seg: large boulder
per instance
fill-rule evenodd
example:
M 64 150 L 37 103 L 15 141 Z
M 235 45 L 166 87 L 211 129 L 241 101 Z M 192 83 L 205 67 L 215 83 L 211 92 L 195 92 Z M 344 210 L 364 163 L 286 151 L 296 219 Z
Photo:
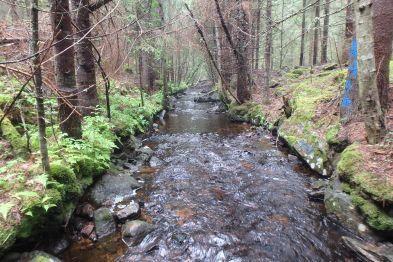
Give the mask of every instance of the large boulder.
M 98 240 L 115 233 L 116 229 L 116 224 L 112 215 L 110 209 L 103 207 L 98 209 L 94 212 L 94 219 L 96 230 L 96 232 Z
M 122 196 L 131 195 L 134 190 L 141 187 L 140 183 L 134 178 L 128 174 L 116 174 L 118 175 L 105 174 L 92 188 L 88 195 L 92 202 L 98 206 L 102 206 L 106 201 L 111 201 L 118 196 Z
M 155 229 L 155 226 L 146 222 L 139 220 L 132 220 L 134 221 L 129 221 L 125 224 L 123 225 L 122 230 L 122 237 L 125 243 L 126 243 L 131 246 L 133 246 L 137 245 L 142 241 L 144 237 Z

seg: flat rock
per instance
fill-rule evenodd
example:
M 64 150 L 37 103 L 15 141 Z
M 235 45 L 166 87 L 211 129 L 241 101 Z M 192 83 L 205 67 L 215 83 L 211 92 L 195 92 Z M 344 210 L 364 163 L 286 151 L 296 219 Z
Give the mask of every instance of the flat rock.
M 140 215 L 140 207 L 138 203 L 132 202 L 125 207 L 115 212 L 115 216 L 118 221 L 123 222 L 129 219 L 135 219 L 139 217 Z
M 132 194 L 133 190 L 141 187 L 140 183 L 134 178 L 128 174 L 119 174 L 115 175 L 105 174 L 93 187 L 88 196 L 95 205 L 101 206 L 107 201 L 112 201 L 115 197 L 120 195 L 123 196 Z
M 320 190 L 308 192 L 308 196 L 311 201 L 319 202 L 323 202 L 324 200 L 325 191 L 323 189 L 321 190 Z
M 110 209 L 104 207 L 97 209 L 94 213 L 94 219 L 96 231 L 97 236 L 98 240 L 115 233 L 116 229 L 116 224 L 114 219 L 111 213 Z
M 360 261 L 375 262 L 389 261 L 393 262 L 393 244 L 389 243 L 382 243 L 376 244 L 368 243 L 364 243 L 354 239 L 343 236 L 342 239 L 345 246 L 353 252 Z
M 122 237 L 125 243 L 126 243 L 131 246 L 137 245 L 138 244 L 142 241 L 144 237 L 155 229 L 155 226 L 146 222 L 139 220 L 132 220 L 134 221 L 129 221 L 124 224 L 122 228 Z

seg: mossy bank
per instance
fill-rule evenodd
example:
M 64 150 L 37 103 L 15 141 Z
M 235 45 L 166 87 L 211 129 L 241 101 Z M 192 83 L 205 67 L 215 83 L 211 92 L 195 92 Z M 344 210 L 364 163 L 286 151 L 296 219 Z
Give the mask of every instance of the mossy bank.
M 387 233 L 393 231 L 393 181 L 391 175 L 387 175 L 389 170 L 388 149 L 384 144 L 370 146 L 363 142 L 349 139 L 343 139 L 342 134 L 347 129 L 362 129 L 355 124 L 355 128 L 346 126 L 340 119 L 340 98 L 344 88 L 346 76 L 346 70 L 317 70 L 313 72 L 304 68 L 300 68 L 286 74 L 278 80 L 279 84 L 277 88 L 272 89 L 268 101 L 262 99 L 241 105 L 229 105 L 229 118 L 238 121 L 245 121 L 258 125 L 264 126 L 273 131 L 312 169 L 333 183 L 337 177 L 340 184 L 341 192 L 345 192 L 349 200 L 363 218 L 364 223 L 377 232 Z M 347 212 L 337 209 L 340 205 L 339 200 L 334 194 L 329 194 L 330 199 L 325 199 L 327 212 L 339 218 L 339 212 Z M 359 230 L 358 225 L 353 225 L 353 230 Z M 330 186 L 326 190 L 334 188 Z M 347 223 L 342 219 L 343 224 Z

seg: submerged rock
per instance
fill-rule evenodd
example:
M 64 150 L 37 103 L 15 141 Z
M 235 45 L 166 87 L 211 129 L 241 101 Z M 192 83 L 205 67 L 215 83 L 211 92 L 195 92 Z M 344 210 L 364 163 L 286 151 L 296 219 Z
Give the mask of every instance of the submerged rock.
M 113 200 L 116 196 L 120 195 L 124 196 L 133 194 L 133 190 L 141 187 L 140 183 L 134 178 L 127 174 L 122 174 L 114 175 L 106 174 L 94 185 L 88 196 L 96 205 L 101 206 L 107 201 Z
M 204 94 L 195 98 L 194 97 L 194 102 L 200 103 L 213 102 L 221 102 L 219 94 L 216 92 L 210 92 L 205 94 Z
M 155 229 L 155 226 L 146 222 L 139 220 L 132 220 L 134 221 L 129 221 L 124 224 L 122 228 L 122 237 L 124 242 L 131 246 L 137 245 L 138 244 L 142 241 L 144 237 Z
M 146 146 L 145 146 L 136 150 L 137 157 L 136 155 L 135 160 L 137 164 L 138 165 L 142 165 L 148 162 L 152 156 L 154 152 L 150 147 Z
M 156 167 L 161 165 L 165 162 L 164 161 L 154 156 L 152 157 L 151 158 L 149 163 L 151 167 Z
M 81 216 L 79 217 L 85 218 L 91 220 L 93 219 L 94 215 L 94 208 L 91 204 L 87 203 L 84 203 L 78 207 L 76 213 L 76 215 Z
M 376 245 L 369 243 L 363 243 L 357 240 L 343 236 L 342 239 L 345 246 L 351 250 L 356 256 L 359 260 L 364 261 L 370 262 L 389 261 L 393 261 L 393 244 L 389 243 Z
M 22 255 L 18 260 L 18 261 L 23 262 L 61 262 L 61 260 L 45 252 L 41 251 L 33 251 L 31 252 L 22 254 Z
M 122 209 L 118 210 L 119 211 L 115 212 L 115 216 L 118 221 L 123 222 L 127 220 L 128 219 L 135 219 L 139 217 L 140 215 L 140 207 L 138 203 L 132 202 Z
M 49 247 L 48 252 L 55 255 L 58 255 L 64 252 L 70 245 L 70 241 L 65 237 L 62 238 L 56 241 Z
M 112 234 L 116 231 L 116 224 L 109 208 L 98 208 L 94 213 L 94 218 L 96 230 L 97 238 L 99 239 L 103 238 Z

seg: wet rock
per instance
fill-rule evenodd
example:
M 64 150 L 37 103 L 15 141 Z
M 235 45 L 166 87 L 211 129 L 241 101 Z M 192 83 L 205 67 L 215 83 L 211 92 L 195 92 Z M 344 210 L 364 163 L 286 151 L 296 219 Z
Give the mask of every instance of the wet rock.
M 138 171 L 139 169 L 140 168 L 136 165 L 129 163 L 124 163 L 123 165 L 123 169 L 124 168 L 129 170 L 129 172 L 134 173 Z
M 83 237 L 89 238 L 91 234 L 94 230 L 94 223 L 90 222 L 86 224 L 85 224 L 83 228 L 81 229 L 81 233 Z
M 124 146 L 126 151 L 134 151 L 142 146 L 142 144 L 141 139 L 133 136 L 131 136 L 129 140 L 126 142 Z
M 324 201 L 327 213 L 334 216 L 341 224 L 356 232 L 357 230 L 362 236 L 367 236 L 370 232 L 369 228 L 363 224 L 363 219 L 357 211 L 351 200 L 350 196 L 342 191 L 340 181 L 335 176 L 326 188 L 325 193 Z
M 87 203 L 84 203 L 77 208 L 76 215 L 81 216 L 79 217 L 85 218 L 91 220 L 93 219 L 94 213 L 94 208 L 91 204 Z
M 329 182 L 328 180 L 324 180 L 321 179 L 317 180 L 311 183 L 311 188 L 314 190 L 320 190 L 328 186 Z
M 326 190 L 316 190 L 318 191 L 314 191 L 308 192 L 308 198 L 312 201 L 318 202 L 322 202 L 324 201 L 325 191 Z
M 290 154 L 288 154 L 288 160 L 291 162 L 297 162 L 298 161 L 298 157 L 294 155 Z
M 97 182 L 89 193 L 88 196 L 94 204 L 99 205 L 97 206 L 102 206 L 104 202 L 113 200 L 116 196 L 121 195 L 123 196 L 132 194 L 133 190 L 141 187 L 140 183 L 136 179 L 131 176 L 127 174 L 122 174 L 114 175 L 106 174 Z
M 55 255 L 58 255 L 62 253 L 70 246 L 70 241 L 66 238 L 64 237 L 56 241 L 49 247 L 48 252 Z
M 112 234 L 116 231 L 116 224 L 109 208 L 98 208 L 94 213 L 94 220 L 96 229 L 97 239 L 101 239 Z
M 389 243 L 384 244 L 380 243 L 381 244 L 376 245 L 369 243 L 363 243 L 357 240 L 343 236 L 342 239 L 345 246 L 353 252 L 360 261 L 375 262 L 389 261 L 393 261 L 393 244 Z
M 156 167 L 161 165 L 165 162 L 164 161 L 154 156 L 152 157 L 151 158 L 149 164 L 152 167 Z
M 195 98 L 194 97 L 194 102 L 200 103 L 211 102 L 220 102 L 220 97 L 218 93 L 216 92 L 210 92 L 205 94 L 204 94 Z
M 146 222 L 139 220 L 132 220 L 134 221 L 129 221 L 124 224 L 122 228 L 122 237 L 125 243 L 126 243 L 131 246 L 137 245 L 142 241 L 144 237 L 155 229 L 155 226 Z
M 135 160 L 138 164 L 139 165 L 144 164 L 148 162 L 152 156 L 154 152 L 150 147 L 146 146 L 145 146 L 136 150 L 137 155 L 135 159 Z
M 19 261 L 21 256 L 22 256 L 22 254 L 17 252 L 13 252 L 9 253 L 4 256 L 3 256 L 1 261 L 6 262 L 12 262 Z
M 61 262 L 61 260 L 45 252 L 41 251 L 34 251 L 27 253 L 23 253 L 19 260 L 17 261 L 24 262 Z
M 119 211 L 115 212 L 115 216 L 118 221 L 123 222 L 127 220 L 128 219 L 135 219 L 139 217 L 140 215 L 140 207 L 138 203 L 132 202 L 122 209 L 118 210 Z

